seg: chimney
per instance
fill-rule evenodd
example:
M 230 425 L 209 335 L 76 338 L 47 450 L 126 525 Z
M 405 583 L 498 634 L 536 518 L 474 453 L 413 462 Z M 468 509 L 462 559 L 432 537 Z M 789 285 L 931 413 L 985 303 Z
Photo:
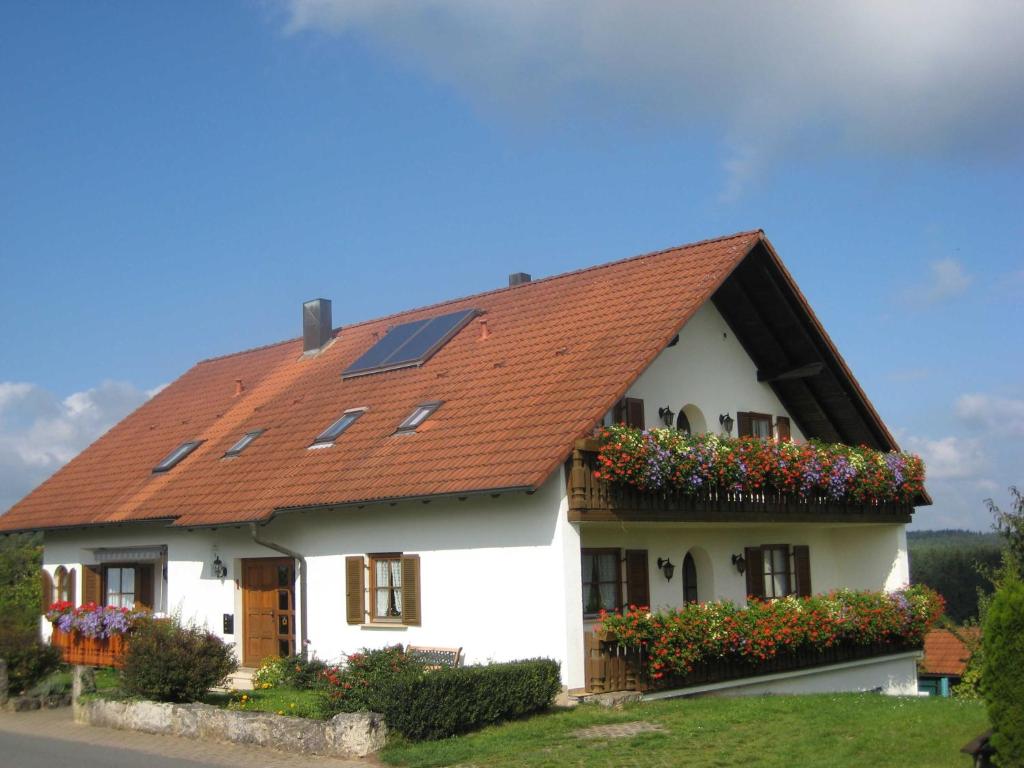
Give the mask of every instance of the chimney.
M 305 353 L 318 351 L 332 339 L 332 323 L 331 300 L 318 298 L 303 303 L 303 348 Z
M 508 281 L 509 287 L 513 287 L 531 282 L 531 275 L 523 272 L 516 272 L 509 275 Z

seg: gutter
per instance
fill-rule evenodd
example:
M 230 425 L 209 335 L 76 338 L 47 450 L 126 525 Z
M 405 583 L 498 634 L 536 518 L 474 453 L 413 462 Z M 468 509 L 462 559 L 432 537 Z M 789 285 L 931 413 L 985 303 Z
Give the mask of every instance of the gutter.
M 300 604 L 299 609 L 301 633 L 300 640 L 301 646 L 300 655 L 305 659 L 308 651 L 307 608 L 307 562 L 303 555 L 277 543 L 261 538 L 257 523 L 249 523 L 252 540 L 257 544 L 292 558 L 298 561 L 299 573 Z

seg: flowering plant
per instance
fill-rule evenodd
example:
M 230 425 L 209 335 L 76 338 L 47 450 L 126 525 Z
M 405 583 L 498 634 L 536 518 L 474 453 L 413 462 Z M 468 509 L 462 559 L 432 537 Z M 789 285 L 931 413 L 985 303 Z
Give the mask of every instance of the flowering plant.
M 601 430 L 596 478 L 646 491 L 674 492 L 693 495 L 712 489 L 750 493 L 777 492 L 803 498 L 813 497 L 870 504 L 889 502 L 909 503 L 924 490 L 924 466 L 920 457 L 906 453 L 878 451 L 865 446 L 855 447 L 812 440 L 807 443 L 779 442 L 753 437 L 734 438 L 708 434 L 691 435 L 669 428 L 645 430 L 616 424 Z
M 45 617 L 54 624 L 56 628 L 65 633 L 75 632 L 89 638 L 107 638 L 113 635 L 123 635 L 128 633 L 138 619 L 151 616 L 148 610 L 136 608 L 131 609 L 112 606 L 99 606 L 94 602 L 86 603 L 76 609 L 69 601 L 59 601 L 50 605 Z
M 824 595 L 803 598 L 794 596 L 768 601 L 752 599 L 744 609 L 727 602 L 690 603 L 679 609 L 653 613 L 644 607 L 631 606 L 623 615 L 601 612 L 599 629 L 621 645 L 643 650 L 646 673 L 655 681 L 669 675 L 686 675 L 696 664 L 717 660 L 744 660 L 757 663 L 800 649 L 826 649 L 838 644 L 863 645 L 921 646 L 925 635 L 944 612 L 944 599 L 928 587 L 915 585 L 891 593 L 843 590 Z

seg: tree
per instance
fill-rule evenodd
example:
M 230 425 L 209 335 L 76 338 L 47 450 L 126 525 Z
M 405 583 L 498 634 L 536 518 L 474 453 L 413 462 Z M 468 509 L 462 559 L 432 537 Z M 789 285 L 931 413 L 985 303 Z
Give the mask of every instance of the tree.
M 986 500 L 986 504 L 994 519 L 994 528 L 1003 538 L 1017 567 L 1018 573 L 1023 576 L 1022 569 L 1024 565 L 1024 496 L 1018 488 L 1011 486 L 1009 490 L 1012 497 L 1012 510 L 1004 511 L 997 506 L 992 499 Z

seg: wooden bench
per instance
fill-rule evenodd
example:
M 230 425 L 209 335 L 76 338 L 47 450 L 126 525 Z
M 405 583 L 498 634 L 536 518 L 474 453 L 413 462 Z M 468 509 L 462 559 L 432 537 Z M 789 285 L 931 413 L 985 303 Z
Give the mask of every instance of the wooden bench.
M 462 662 L 462 647 L 432 647 L 407 645 L 406 652 L 418 661 L 424 664 L 426 669 L 431 670 L 447 667 L 458 667 Z

